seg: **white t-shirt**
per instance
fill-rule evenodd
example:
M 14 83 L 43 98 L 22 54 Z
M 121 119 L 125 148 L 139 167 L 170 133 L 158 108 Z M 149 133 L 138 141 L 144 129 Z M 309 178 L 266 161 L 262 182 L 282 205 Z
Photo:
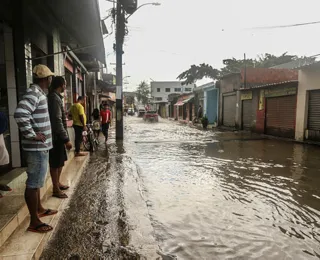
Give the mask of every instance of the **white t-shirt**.
M 9 155 L 5 145 L 3 133 L 2 135 L 1 133 L 0 138 L 0 166 L 9 164 Z

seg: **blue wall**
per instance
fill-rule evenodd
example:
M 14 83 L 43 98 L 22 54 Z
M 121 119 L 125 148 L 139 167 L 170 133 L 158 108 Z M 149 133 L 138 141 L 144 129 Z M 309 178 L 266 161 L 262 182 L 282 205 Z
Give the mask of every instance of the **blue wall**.
M 207 91 L 207 109 L 206 114 L 208 118 L 210 124 L 211 124 L 218 121 L 218 90 L 216 89 L 211 90 Z

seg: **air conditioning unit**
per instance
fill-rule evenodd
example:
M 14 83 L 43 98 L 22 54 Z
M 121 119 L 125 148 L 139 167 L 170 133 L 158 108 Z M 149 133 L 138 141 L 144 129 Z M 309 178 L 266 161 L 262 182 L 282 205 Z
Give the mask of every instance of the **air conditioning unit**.
M 137 4 L 137 0 L 120 0 L 120 2 L 124 9 L 128 14 L 132 14 L 136 11 L 138 3 Z

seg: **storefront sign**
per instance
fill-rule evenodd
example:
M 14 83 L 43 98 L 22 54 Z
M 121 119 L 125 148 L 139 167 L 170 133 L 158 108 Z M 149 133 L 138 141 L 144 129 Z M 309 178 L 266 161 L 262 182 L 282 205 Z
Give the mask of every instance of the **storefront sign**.
M 264 90 L 260 90 L 259 101 L 259 110 L 263 110 L 264 108 L 265 95 L 265 91 Z
M 249 92 L 241 93 L 241 100 L 252 100 L 252 91 Z
M 278 88 L 266 89 L 265 92 L 265 97 L 275 97 L 291 95 L 295 95 L 297 92 L 297 88 L 295 87 L 285 87 L 283 88 Z

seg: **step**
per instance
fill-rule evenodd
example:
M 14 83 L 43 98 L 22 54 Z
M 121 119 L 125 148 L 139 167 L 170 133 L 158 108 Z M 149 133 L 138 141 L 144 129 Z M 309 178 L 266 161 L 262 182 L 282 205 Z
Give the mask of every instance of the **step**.
M 2 200 L 0 206 L 4 203 L 8 211 L 7 214 L 0 215 L 0 236 L 2 246 L 0 248 L 0 260 L 9 259 L 38 259 L 43 251 L 44 246 L 48 241 L 52 234 L 52 232 L 43 235 L 30 232 L 25 232 L 29 224 L 29 214 L 23 198 L 23 189 L 13 190 L 12 194 L 5 196 Z M 52 185 L 50 177 L 48 176 L 44 187 L 41 194 L 44 206 L 54 209 L 61 209 L 68 202 L 75 187 L 76 183 L 87 163 L 90 156 L 81 157 L 69 159 L 66 168 L 65 166 L 61 177 L 63 183 L 70 185 L 70 188 L 67 192 L 69 199 L 62 200 L 51 196 L 52 192 Z M 44 218 L 45 222 L 53 226 L 55 226 L 61 214 L 60 211 L 57 215 Z M 10 211 L 10 206 L 13 208 Z
M 28 214 L 28 210 L 24 198 L 25 183 L 27 178 L 26 168 L 17 168 L 6 174 L 0 178 L 0 183 L 7 185 L 12 188 L 13 192 L 6 192 L 0 191 L 4 196 L 0 201 L 0 248 L 19 225 L 24 221 Z M 44 186 L 41 190 L 41 199 L 46 192 L 46 191 L 52 187 L 52 183 L 51 180 L 49 172 Z M 74 152 L 70 151 L 68 155 L 68 160 L 65 165 L 67 167 L 74 157 Z

